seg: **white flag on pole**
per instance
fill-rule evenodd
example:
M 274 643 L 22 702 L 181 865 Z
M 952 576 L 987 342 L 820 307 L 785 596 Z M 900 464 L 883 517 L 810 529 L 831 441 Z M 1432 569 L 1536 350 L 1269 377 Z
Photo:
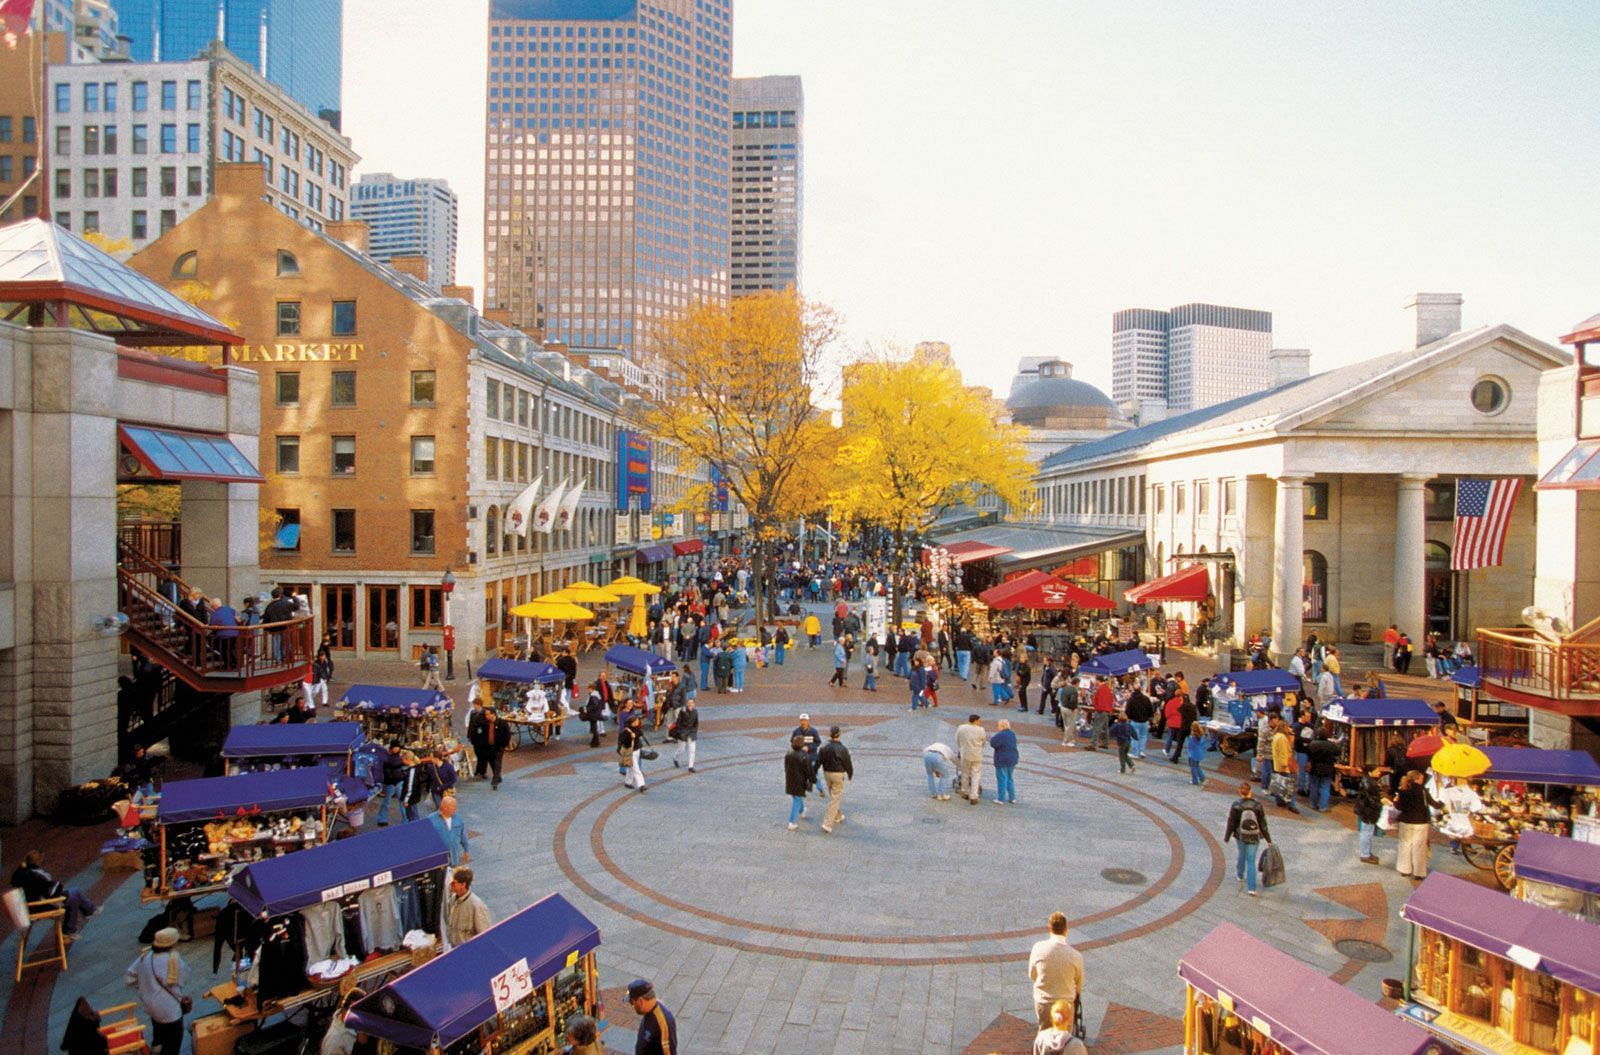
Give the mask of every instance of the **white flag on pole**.
M 533 512 L 533 508 L 542 484 L 543 477 L 541 473 L 530 485 L 513 500 L 506 511 L 505 522 L 507 531 L 520 537 L 525 537 Z
M 562 529 L 572 529 L 578 504 L 587 485 L 587 475 L 581 483 L 573 485 L 566 494 L 560 504 L 557 520 L 556 527 Z
M 556 520 L 559 508 L 563 499 L 567 481 L 564 479 L 558 484 L 539 503 L 533 514 L 532 529 L 548 535 L 556 525 Z

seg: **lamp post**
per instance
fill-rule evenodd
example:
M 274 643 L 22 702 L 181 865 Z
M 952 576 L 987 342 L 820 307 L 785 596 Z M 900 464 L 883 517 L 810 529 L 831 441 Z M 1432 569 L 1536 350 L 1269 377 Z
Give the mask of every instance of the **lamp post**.
M 455 578 L 448 566 L 441 579 L 441 587 L 443 596 L 442 613 L 443 625 L 442 629 L 443 645 L 446 656 L 446 680 L 454 680 L 453 661 L 453 654 L 455 646 L 455 631 L 451 618 L 450 608 L 451 598 L 455 585 Z

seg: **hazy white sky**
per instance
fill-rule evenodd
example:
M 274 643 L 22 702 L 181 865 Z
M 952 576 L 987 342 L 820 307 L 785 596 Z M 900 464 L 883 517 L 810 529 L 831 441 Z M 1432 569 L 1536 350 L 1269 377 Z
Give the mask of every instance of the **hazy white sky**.
M 1590 60 L 1600 32 L 1600 6 L 1584 0 L 1469 4 L 1287 0 L 1264 4 L 1115 0 L 735 0 L 734 74 L 799 73 L 806 86 L 804 292 L 841 310 L 856 341 L 948 340 L 970 381 L 1005 391 L 1018 356 L 1057 353 L 1076 363 L 1076 375 L 1109 388 L 1110 312 L 1206 300 L 1273 311 L 1277 345 L 1311 347 L 1316 371 L 1403 346 L 1409 321 L 1401 309 L 1416 290 L 1463 292 L 1466 324 L 1508 322 L 1549 340 L 1600 308 L 1600 68 Z M 486 0 L 345 0 L 344 124 L 368 170 L 448 179 L 463 203 L 457 279 L 482 291 L 482 207 Z

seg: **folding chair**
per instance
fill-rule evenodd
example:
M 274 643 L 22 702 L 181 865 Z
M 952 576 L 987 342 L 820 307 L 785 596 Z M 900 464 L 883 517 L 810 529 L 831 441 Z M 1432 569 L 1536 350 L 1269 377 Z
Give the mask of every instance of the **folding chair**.
M 67 938 L 62 929 L 62 922 L 65 917 L 65 896 L 24 903 L 19 939 L 15 980 L 20 983 L 24 969 L 56 963 L 64 974 L 68 969 Z M 51 932 L 40 946 L 41 955 L 30 960 L 25 958 L 34 925 L 45 924 Z
M 131 1002 L 98 1011 L 102 1022 L 98 1030 L 107 1040 L 107 1055 L 141 1055 L 150 1051 L 145 1033 L 145 1028 L 134 1015 L 136 1003 Z M 113 1020 L 112 1016 L 120 1016 Z

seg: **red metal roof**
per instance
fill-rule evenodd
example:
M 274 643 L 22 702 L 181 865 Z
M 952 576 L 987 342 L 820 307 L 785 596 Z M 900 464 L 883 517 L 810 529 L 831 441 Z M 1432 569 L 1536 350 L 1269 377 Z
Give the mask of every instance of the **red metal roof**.
M 1012 553 L 1012 549 L 975 540 L 968 540 L 953 543 L 944 547 L 952 560 L 962 564 Z
M 1082 609 L 1111 609 L 1116 607 L 1114 601 L 1040 571 L 1031 571 L 981 593 L 980 600 L 993 609 L 1008 609 L 1021 608 L 1054 610 L 1075 607 Z
M 1126 590 L 1123 595 L 1130 603 L 1141 604 L 1151 601 L 1204 601 L 1211 593 L 1208 570 L 1204 565 L 1196 564 Z

